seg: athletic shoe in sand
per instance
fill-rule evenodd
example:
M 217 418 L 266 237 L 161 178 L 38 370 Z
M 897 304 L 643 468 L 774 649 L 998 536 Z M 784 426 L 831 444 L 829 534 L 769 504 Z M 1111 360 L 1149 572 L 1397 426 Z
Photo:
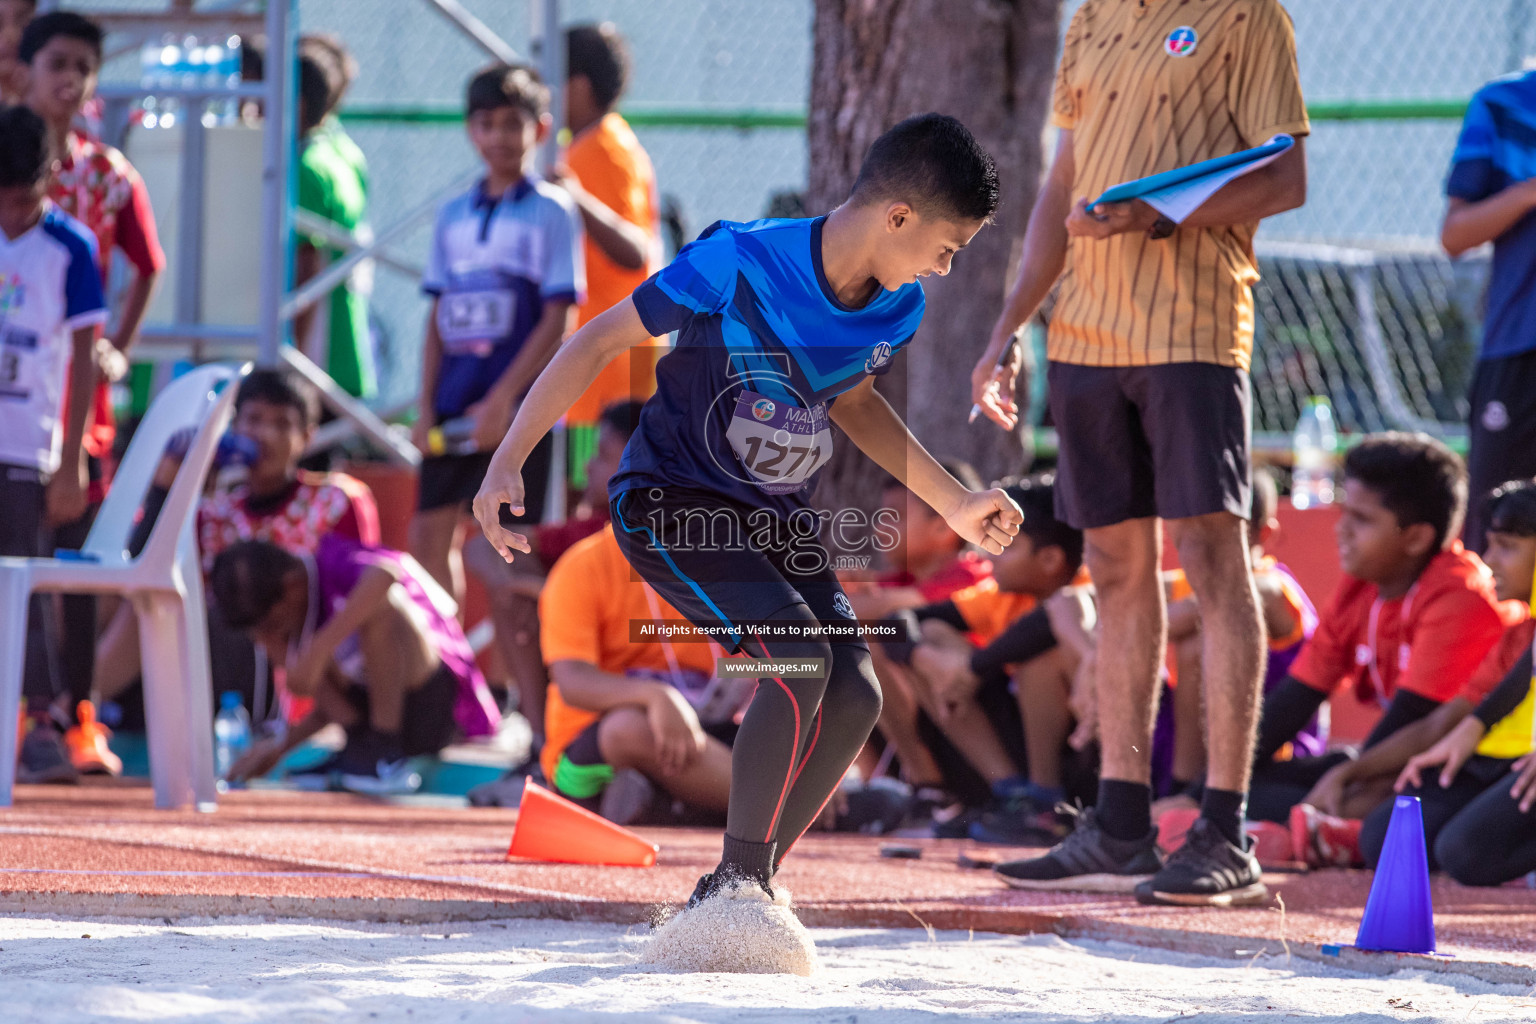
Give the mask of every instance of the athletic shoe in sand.
M 773 901 L 774 893 L 770 884 L 759 879 L 745 879 L 738 875 L 725 873 L 718 869 L 714 872 L 706 874 L 699 879 L 694 891 L 687 901 L 686 908 L 691 909 L 722 891 L 743 884 L 758 885 Z
M 1134 889 L 1140 903 L 1188 906 L 1242 906 L 1267 902 L 1269 893 L 1262 880 L 1261 869 L 1248 841 L 1248 849 L 1241 849 L 1229 842 L 1213 824 L 1203 817 L 1192 825 L 1179 849 L 1170 855 L 1161 871 Z
M 1154 828 L 1142 839 L 1126 841 L 1106 835 L 1097 821 L 1092 808 L 1081 812 L 1072 833 L 1041 857 L 1008 862 L 994 867 L 994 873 L 1013 888 L 1041 891 L 1130 892 L 1162 868 L 1162 859 L 1156 845 L 1157 833 Z
M 89 701 L 80 701 L 76 708 L 77 724 L 66 732 L 64 738 L 71 762 L 80 774 L 102 774 L 119 777 L 122 772 L 122 761 L 107 745 L 112 731 L 97 720 L 95 706 Z

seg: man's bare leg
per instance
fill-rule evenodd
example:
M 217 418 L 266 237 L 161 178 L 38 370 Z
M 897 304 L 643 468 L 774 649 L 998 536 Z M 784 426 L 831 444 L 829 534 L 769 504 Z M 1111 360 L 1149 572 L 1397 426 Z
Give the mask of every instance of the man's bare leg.
M 1242 844 L 1242 814 L 1250 779 L 1254 739 L 1259 715 L 1264 653 L 1264 629 L 1252 573 L 1246 521 L 1229 513 L 1223 512 L 1175 521 L 1170 527 L 1183 567 L 1201 608 L 1202 672 L 1206 723 L 1207 787 L 1201 810 L 1234 844 Z
M 1097 591 L 1101 641 L 1097 651 L 1096 693 L 1102 756 L 1101 782 L 1097 808 L 1100 825 L 1109 837 L 1126 841 L 1140 839 L 1150 832 L 1150 749 L 1157 707 L 1159 671 L 1165 657 L 1166 605 L 1159 570 L 1162 542 L 1157 518 L 1143 518 L 1085 531 L 1086 560 Z

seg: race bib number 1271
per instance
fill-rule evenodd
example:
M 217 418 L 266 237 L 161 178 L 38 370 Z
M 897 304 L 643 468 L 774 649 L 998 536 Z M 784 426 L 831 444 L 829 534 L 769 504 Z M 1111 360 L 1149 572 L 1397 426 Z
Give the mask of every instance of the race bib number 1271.
M 788 493 L 800 490 L 817 470 L 830 459 L 832 448 L 832 438 L 826 406 L 820 403 L 809 409 L 775 400 L 745 389 L 739 397 L 726 435 L 737 457 L 752 479 L 767 493 Z

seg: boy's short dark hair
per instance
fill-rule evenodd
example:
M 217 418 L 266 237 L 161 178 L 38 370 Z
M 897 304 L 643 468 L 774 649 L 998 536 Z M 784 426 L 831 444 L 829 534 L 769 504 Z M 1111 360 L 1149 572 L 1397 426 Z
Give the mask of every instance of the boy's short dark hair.
M 327 113 L 337 108 L 359 72 L 358 62 L 338 35 L 325 32 L 307 33 L 300 37 L 298 47 L 300 55 L 310 55 L 321 65 L 332 88 L 326 106 Z
M 909 203 L 920 212 L 932 210 L 952 220 L 988 220 L 998 208 L 1000 194 L 995 161 L 960 121 L 947 115 L 929 113 L 905 119 L 881 135 L 867 152 L 851 194 L 857 202 L 868 204 L 901 200 Z
M 591 83 L 594 99 L 605 110 L 611 108 L 625 90 L 630 72 L 629 50 L 613 22 L 572 26 L 566 33 L 566 77 L 583 76 Z
M 1250 526 L 1249 536 L 1251 540 L 1255 539 L 1259 530 L 1277 515 L 1279 500 L 1278 489 L 1274 475 L 1267 467 L 1255 466 L 1252 470 L 1251 499 L 1249 522 Z
M 304 566 L 297 557 L 268 541 L 246 540 L 235 543 L 216 557 L 209 579 L 211 593 L 224 621 L 234 629 L 249 629 L 265 619 L 282 597 L 285 575 Z
M 1344 460 L 1344 476 L 1370 488 L 1403 528 L 1425 522 L 1435 529 L 1435 549 L 1440 549 L 1459 533 L 1467 504 L 1468 479 L 1464 461 L 1440 441 L 1422 433 L 1390 432 L 1368 438 L 1349 451 Z
M 241 383 L 236 398 L 236 410 L 250 400 L 260 401 L 271 405 L 295 409 L 299 412 L 305 431 L 318 425 L 320 414 L 320 399 L 317 390 L 296 371 L 276 368 L 258 368 L 251 371 Z
M 298 68 L 297 83 L 304 123 L 301 127 L 306 130 L 319 124 L 330 110 L 332 99 L 340 89 L 339 74 L 314 52 L 300 51 L 298 58 Z
M 57 11 L 38 16 L 29 21 L 23 31 L 18 50 L 18 57 L 21 63 L 30 65 L 38 52 L 52 40 L 60 36 L 80 40 L 90 45 L 94 52 L 99 66 L 103 53 L 103 32 L 99 25 L 84 16 L 71 12 Z
M 635 400 L 614 402 L 603 409 L 599 418 L 600 424 L 606 426 L 627 441 L 637 429 L 641 410 L 645 403 Z
M 1075 573 L 1083 565 L 1084 533 L 1056 517 L 1054 499 L 1054 473 L 1039 473 L 1006 485 L 1002 489 L 1020 508 L 1024 517 L 1020 530 L 1036 548 L 1054 546 L 1061 548 L 1071 571 Z
M 471 116 L 477 112 L 495 110 L 510 106 L 522 109 L 538 120 L 550 111 L 550 90 L 534 68 L 525 64 L 497 64 L 483 70 L 472 78 L 466 90 L 466 117 Z
M 0 106 L 0 187 L 8 188 L 36 186 L 47 175 L 53 161 L 46 125 L 40 116 L 25 106 L 12 106 Z
M 1536 536 L 1536 479 L 1520 479 L 1505 483 L 1492 491 L 1488 498 L 1488 531 L 1527 537 Z

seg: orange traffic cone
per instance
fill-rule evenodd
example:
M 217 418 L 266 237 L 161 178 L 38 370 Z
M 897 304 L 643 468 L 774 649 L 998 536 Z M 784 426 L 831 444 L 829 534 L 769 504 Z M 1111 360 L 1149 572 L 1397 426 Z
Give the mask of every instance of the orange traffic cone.
M 630 831 L 578 806 L 528 780 L 524 786 L 508 857 L 563 863 L 646 867 L 655 866 L 658 848 Z

